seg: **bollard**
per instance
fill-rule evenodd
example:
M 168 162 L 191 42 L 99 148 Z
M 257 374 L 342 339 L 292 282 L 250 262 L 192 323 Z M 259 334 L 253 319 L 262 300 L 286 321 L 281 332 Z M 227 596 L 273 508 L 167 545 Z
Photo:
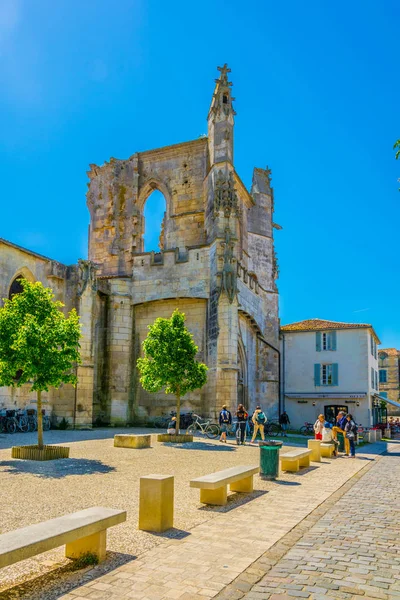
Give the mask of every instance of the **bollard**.
M 138 528 L 141 530 L 159 532 L 163 532 L 173 527 L 174 497 L 174 476 L 153 474 L 140 477 L 139 525 Z
M 310 460 L 314 462 L 321 462 L 321 450 L 320 446 L 321 444 L 321 440 L 309 439 L 308 442 L 308 447 L 311 451 L 311 453 Z
M 270 440 L 272 441 L 259 441 L 260 453 L 260 478 L 266 480 L 275 480 L 279 475 L 279 451 L 283 444 L 283 442 Z

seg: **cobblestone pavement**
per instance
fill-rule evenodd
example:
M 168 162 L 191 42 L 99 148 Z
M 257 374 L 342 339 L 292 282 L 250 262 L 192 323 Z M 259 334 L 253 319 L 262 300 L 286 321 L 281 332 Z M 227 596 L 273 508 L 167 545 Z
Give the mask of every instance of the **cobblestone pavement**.
M 310 598 L 317 600 L 332 598 L 399 600 L 400 594 L 400 443 L 390 445 L 388 453 L 349 489 L 278 561 L 274 561 L 274 555 L 264 556 L 266 575 L 246 593 L 240 593 L 240 585 L 231 584 L 230 595 L 222 594 L 218 597 L 241 598 L 248 600 L 292 600 L 296 598 Z
M 345 485 L 352 486 L 352 480 L 362 470 L 373 464 L 384 445 L 376 444 L 368 447 L 367 454 L 360 454 L 356 460 L 342 459 L 327 460 L 294 474 L 286 474 L 278 481 L 272 484 L 269 491 L 241 506 L 222 514 L 192 529 L 189 534 L 179 540 L 169 540 L 132 561 L 65 594 L 56 597 L 65 600 L 76 600 L 83 597 L 93 600 L 162 600 L 172 598 L 183 600 L 202 600 L 220 595 L 233 600 L 250 591 L 254 583 L 260 580 L 271 566 L 268 560 L 255 567 L 256 561 L 262 560 L 263 555 L 327 500 Z M 268 577 L 279 577 L 271 585 L 263 584 L 251 591 L 253 598 L 269 598 L 280 590 L 289 596 L 309 597 L 309 593 L 302 590 L 307 582 L 290 585 L 288 573 L 275 570 Z M 349 543 L 345 533 L 337 532 L 346 539 L 337 540 L 340 547 L 334 550 L 339 555 Z M 287 565 L 296 572 L 297 559 L 296 554 Z M 317 564 L 305 565 L 303 570 L 313 570 L 317 570 Z M 300 550 L 307 553 L 310 546 L 299 546 Z M 285 550 L 290 549 L 293 544 L 291 540 Z M 359 564 L 355 562 L 355 569 L 362 569 Z

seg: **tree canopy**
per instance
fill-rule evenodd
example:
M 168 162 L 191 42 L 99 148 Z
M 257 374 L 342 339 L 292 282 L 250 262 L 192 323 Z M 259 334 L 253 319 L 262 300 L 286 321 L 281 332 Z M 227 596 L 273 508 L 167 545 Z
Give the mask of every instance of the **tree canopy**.
M 180 404 L 180 398 L 189 392 L 202 387 L 207 382 L 207 366 L 194 358 L 199 350 L 185 324 L 185 315 L 176 309 L 170 318 L 157 318 L 153 324 L 148 327 L 149 333 L 142 345 L 144 357 L 137 360 L 137 366 L 141 374 L 140 382 L 145 390 L 149 392 L 157 392 L 164 388 L 166 394 L 174 394 L 177 399 L 177 430 L 179 430 Z
M 14 295 L 11 300 L 4 299 L 4 307 L 0 309 L 0 386 L 20 386 L 24 384 L 31 384 L 31 390 L 37 392 L 38 400 L 38 417 L 39 447 L 43 443 L 41 439 L 41 391 L 48 391 L 50 387 L 58 387 L 63 383 L 76 384 L 78 379 L 72 369 L 80 361 L 79 348 L 80 330 L 79 317 L 74 308 L 67 318 L 60 309 L 65 305 L 53 300 L 54 296 L 52 290 L 43 286 L 40 282 L 31 283 L 21 278 L 22 293 Z

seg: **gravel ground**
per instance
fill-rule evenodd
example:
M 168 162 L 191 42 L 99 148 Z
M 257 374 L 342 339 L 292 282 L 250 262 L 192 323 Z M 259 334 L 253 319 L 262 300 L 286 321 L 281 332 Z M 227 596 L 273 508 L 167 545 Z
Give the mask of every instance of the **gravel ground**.
M 150 430 L 129 430 L 125 428 L 87 431 L 52 431 L 45 434 L 45 442 L 70 445 L 70 459 L 44 462 L 24 461 L 10 458 L 10 445 L 35 443 L 35 434 L 0 435 L 0 478 L 1 532 L 5 532 L 96 505 L 127 510 L 127 522 L 108 530 L 108 560 L 97 568 L 97 574 L 130 560 L 170 537 L 179 537 L 195 526 L 214 517 L 217 513 L 228 511 L 233 507 L 248 501 L 247 494 L 231 494 L 227 507 L 210 507 L 199 504 L 199 490 L 189 488 L 189 479 L 239 464 L 258 464 L 259 452 L 257 447 L 237 447 L 234 443 L 222 444 L 217 441 L 200 438 L 191 444 L 176 445 L 153 442 L 153 448 L 138 450 L 113 448 L 114 433 L 150 433 Z M 70 562 L 63 555 L 64 548 L 59 548 L 1 570 L 0 599 L 58 597 L 10 588 L 24 581 L 36 579 L 45 590 L 46 582 L 57 576 L 60 584 L 65 581 L 66 589 L 74 579 L 85 577 L 85 572 L 70 574 Z M 175 476 L 175 528 L 162 536 L 137 530 L 138 511 L 139 477 L 151 473 L 171 474 Z M 259 494 L 268 489 L 269 484 L 257 478 L 255 486 Z M 86 576 L 95 575 L 92 568 Z

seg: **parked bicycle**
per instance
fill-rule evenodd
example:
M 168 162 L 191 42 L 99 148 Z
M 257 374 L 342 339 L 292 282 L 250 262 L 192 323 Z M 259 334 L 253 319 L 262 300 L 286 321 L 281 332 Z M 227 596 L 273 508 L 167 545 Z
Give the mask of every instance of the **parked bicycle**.
M 219 435 L 220 431 L 219 425 L 212 423 L 210 419 L 203 419 L 198 414 L 193 413 L 194 422 L 188 427 L 186 433 L 189 435 L 204 435 L 210 438 L 215 438 Z
M 7 415 L 8 411 L 6 410 L 1 410 L 0 413 L 0 432 L 5 433 L 15 433 L 16 429 L 16 425 L 14 420 L 12 419 Z
M 313 423 L 307 422 L 305 422 L 304 426 L 301 427 L 300 430 L 299 430 L 302 435 L 307 436 L 314 435 L 314 427 Z
M 13 433 L 18 430 L 22 432 L 28 432 L 29 428 L 28 420 L 27 416 L 26 411 L 22 410 L 7 410 L 7 416 L 10 421 L 14 423 L 15 427 L 10 426 L 14 429 Z

